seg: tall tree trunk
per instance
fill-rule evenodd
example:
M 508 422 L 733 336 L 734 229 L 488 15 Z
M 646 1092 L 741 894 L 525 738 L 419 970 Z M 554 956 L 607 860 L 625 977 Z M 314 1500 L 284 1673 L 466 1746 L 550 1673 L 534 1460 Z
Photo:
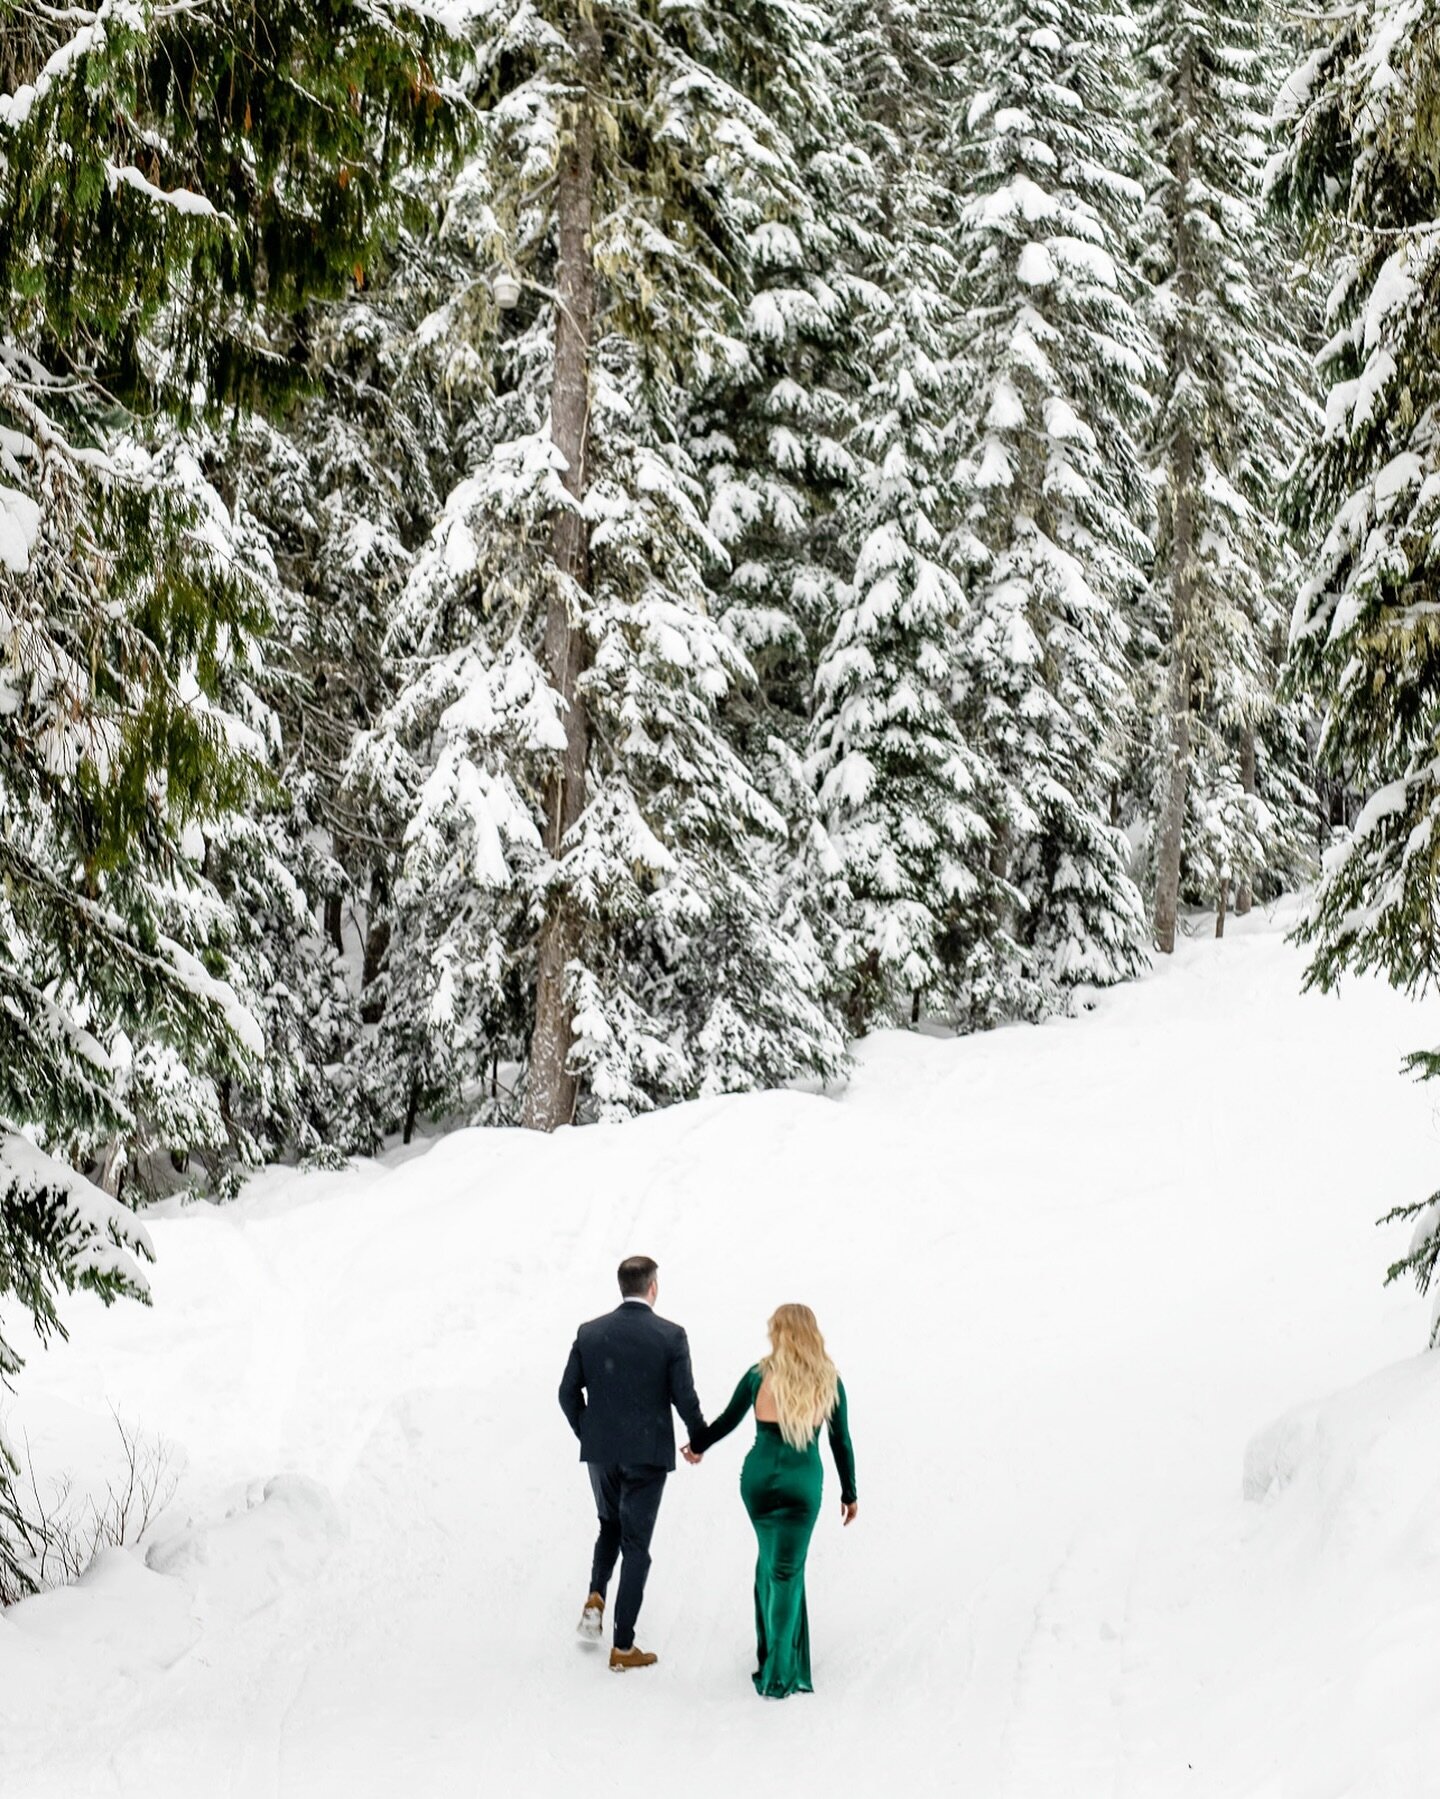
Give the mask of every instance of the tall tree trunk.
M 1241 744 L 1241 774 L 1243 789 L 1247 796 L 1254 797 L 1257 787 L 1256 745 L 1253 728 L 1247 725 L 1242 729 Z M 1248 869 L 1242 875 L 1237 888 L 1235 910 L 1237 916 L 1245 916 L 1251 909 L 1253 902 L 1252 873 Z
M 1172 463 L 1173 497 L 1172 542 L 1172 651 L 1167 700 L 1170 758 L 1165 804 L 1162 816 L 1155 905 L 1155 936 L 1158 949 L 1165 954 L 1174 953 L 1190 761 L 1190 700 L 1191 678 L 1189 639 L 1191 560 L 1193 549 L 1193 448 L 1187 428 L 1179 432 Z
M 1170 758 L 1165 803 L 1162 814 L 1155 903 L 1155 945 L 1164 954 L 1174 953 L 1191 749 L 1190 727 L 1195 529 L 1196 448 L 1190 421 L 1183 410 L 1173 425 L 1170 447 L 1171 526 L 1170 563 L 1172 645 L 1167 701 Z M 1192 313 L 1195 291 L 1194 249 L 1189 214 L 1194 132 L 1193 44 L 1187 44 L 1177 71 L 1176 107 L 1179 124 L 1174 137 L 1174 201 L 1175 289 L 1180 303 L 1172 375 L 1177 392 L 1184 387 L 1192 357 Z
M 1217 901 L 1215 936 L 1217 940 L 1223 939 L 1227 920 L 1231 882 L 1229 876 L 1221 876 Z
M 337 955 L 344 956 L 342 896 L 337 893 L 324 896 L 324 925 L 326 934 Z
M 118 1200 L 123 1189 L 128 1161 L 127 1146 L 119 1132 L 110 1135 L 102 1160 L 98 1183 L 106 1194 Z
M 421 1095 L 421 1088 L 418 1076 L 412 1076 L 408 1089 L 406 1109 L 403 1123 L 402 1142 L 407 1146 L 411 1143 L 418 1118 Z
M 557 172 L 558 268 L 551 435 L 566 464 L 562 485 L 577 504 L 554 515 L 551 538 L 553 580 L 546 621 L 545 656 L 549 680 L 561 699 L 566 745 L 547 797 L 546 845 L 556 860 L 585 805 L 589 741 L 588 715 L 578 687 L 588 651 L 578 608 L 590 582 L 588 529 L 577 508 L 586 493 L 586 458 L 589 418 L 589 366 L 595 306 L 595 281 L 591 250 L 596 124 L 590 91 L 599 78 L 601 43 L 593 24 L 581 21 L 575 35 L 581 79 L 570 129 Z M 572 896 L 559 884 L 552 891 L 540 932 L 535 1021 L 531 1037 L 524 1117 L 526 1127 L 548 1131 L 573 1120 L 578 1086 L 568 1064 L 573 1038 L 573 1013 L 567 990 L 567 969 L 579 947 L 580 921 Z
M 1004 881 L 1008 879 L 1009 868 L 1013 847 L 1013 833 L 1009 820 L 1001 820 L 995 831 L 989 855 L 989 865 L 991 873 L 999 880 Z
M 372 871 L 361 979 L 361 998 L 360 1013 L 363 1023 L 376 1024 L 383 1015 L 384 999 L 374 988 L 381 974 L 391 941 L 392 925 L 381 911 L 389 901 L 377 866 Z

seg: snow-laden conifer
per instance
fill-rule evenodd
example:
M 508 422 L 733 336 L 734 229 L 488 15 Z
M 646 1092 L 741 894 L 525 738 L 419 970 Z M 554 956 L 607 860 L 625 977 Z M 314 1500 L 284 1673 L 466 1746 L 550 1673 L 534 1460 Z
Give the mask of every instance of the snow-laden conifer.
M 1434 99 L 1440 79 L 1435 32 L 1421 12 L 1383 0 L 1363 0 L 1314 25 L 1306 56 L 1283 88 L 1277 111 L 1288 139 L 1271 170 L 1272 190 L 1334 257 L 1322 365 L 1326 388 L 1324 418 L 1303 459 L 1296 497 L 1317 544 L 1295 607 L 1290 647 L 1297 676 L 1324 706 L 1320 756 L 1331 776 L 1367 796 L 1351 831 L 1331 845 L 1304 934 L 1314 949 L 1310 978 L 1329 988 L 1349 969 L 1380 968 L 1395 984 L 1422 991 L 1440 974 L 1435 848 L 1440 830 L 1440 659 L 1435 628 L 1440 510 L 1440 379 L 1433 349 L 1440 310 L 1440 185 L 1434 153 Z M 1410 1252 L 1391 1272 L 1411 1269 L 1425 1289 L 1440 1258 L 1440 1202 L 1405 1208 L 1418 1219 Z M 1433 1045 L 1414 1059 L 1426 1076 L 1440 1071 Z
M 289 1045 L 302 1056 L 293 1076 L 307 1096 L 302 1150 L 373 1150 L 405 1123 L 414 1082 L 391 1058 L 403 1039 L 407 1070 L 418 1055 L 413 1024 L 401 1026 L 399 999 L 384 1033 L 379 1030 L 392 990 L 391 952 L 408 953 L 397 933 L 404 832 L 415 800 L 415 784 L 399 780 L 393 741 L 360 781 L 353 778 L 352 751 L 378 731 L 407 680 L 407 640 L 398 618 L 411 582 L 425 632 L 443 632 L 448 597 L 425 578 L 448 544 L 447 494 L 468 469 L 480 417 L 490 400 L 489 367 L 477 353 L 473 314 L 495 312 L 483 271 L 461 234 L 443 228 L 455 173 L 436 169 L 412 179 L 417 198 L 365 287 L 315 316 L 308 337 L 314 391 L 281 422 L 252 416 L 236 433 L 225 460 L 239 505 L 263 538 L 273 622 L 261 685 L 275 722 L 281 818 L 269 820 L 274 861 L 321 930 L 297 934 L 277 887 L 264 916 L 274 922 L 254 951 L 292 970 L 287 984 L 305 996 L 318 1025 L 312 1040 L 291 1028 Z
M 475 90 L 484 115 L 481 147 L 451 199 L 452 229 L 466 233 L 483 265 L 518 276 L 522 302 L 481 340 L 495 364 L 493 405 L 408 581 L 394 644 L 407 661 L 404 685 L 378 731 L 355 747 L 352 779 L 363 786 L 383 772 L 407 809 L 403 882 L 428 912 L 421 931 L 406 928 L 402 892 L 388 978 L 428 1030 L 488 1018 L 482 1041 L 441 1045 L 454 1092 L 523 1036 L 527 1120 L 548 1128 L 586 1106 L 610 1115 L 678 1095 L 834 1069 L 840 1046 L 817 1001 L 821 977 L 813 947 L 784 920 L 769 851 L 786 827 L 720 730 L 720 704 L 754 676 L 740 644 L 717 626 L 708 605 L 707 572 L 725 562 L 692 446 L 691 398 L 743 362 L 756 210 L 767 203 L 778 222 L 806 210 L 784 131 L 738 84 L 748 56 L 799 87 L 819 20 L 800 4 L 770 9 L 763 22 L 671 9 L 658 33 L 623 8 L 595 20 L 568 6 L 526 10 L 495 4 L 481 15 Z M 486 998 L 478 1011 L 450 1004 L 460 982 Z
M 266 597 L 222 498 L 179 428 L 201 411 L 290 391 L 292 320 L 312 295 L 354 283 L 387 208 L 387 179 L 402 141 L 433 135 L 445 116 L 427 52 L 437 29 L 397 10 L 381 30 L 369 8 L 276 6 L 266 13 L 267 55 L 236 54 L 254 30 L 251 13 L 104 0 L 94 10 L 10 9 L 0 30 L 7 90 L 0 94 L 0 272 L 6 295 L 0 338 L 0 1045 L 0 1292 L 49 1323 L 57 1288 L 83 1281 L 110 1297 L 139 1285 L 121 1252 L 125 1218 L 32 1152 L 36 1141 L 116 1188 L 148 1149 L 176 1154 L 231 1139 L 226 1083 L 259 1061 L 264 1040 L 232 984 L 224 902 L 206 873 L 206 832 L 246 804 L 264 760 L 249 699 Z
M 1061 0 L 1009 0 L 987 16 L 962 127 L 955 132 L 966 193 L 961 240 L 967 326 L 962 341 L 959 437 L 967 535 L 977 560 L 960 683 L 961 716 L 1004 783 L 1005 829 L 997 862 L 1020 895 L 1016 931 L 1034 955 L 1036 977 L 1050 984 L 1108 984 L 1131 975 L 1144 960 L 1146 920 L 1116 816 L 1122 764 L 1137 722 L 1131 690 L 1131 614 L 1148 572 L 1148 507 L 1139 442 L 1158 354 L 1140 313 L 1140 284 L 1128 259 L 1128 237 L 1140 208 L 1142 159 L 1127 85 L 1135 28 L 1124 8 L 1089 9 Z
M 1001 798 L 992 772 L 955 720 L 952 697 L 965 603 L 965 554 L 950 540 L 955 514 L 954 453 L 945 436 L 953 411 L 953 348 L 962 323 L 954 292 L 952 173 L 944 159 L 945 123 L 958 93 L 954 67 L 963 35 L 957 8 L 891 8 L 883 18 L 857 6 L 842 13 L 840 46 L 869 175 L 861 212 L 866 345 L 853 448 L 858 469 L 841 515 L 848 566 L 835 626 L 817 669 L 810 760 L 829 850 L 841 883 L 835 970 L 852 1028 L 918 1017 L 926 1006 L 964 1023 L 989 1023 L 1016 1005 L 1019 955 L 1003 921 L 1005 892 L 991 870 Z
M 1153 285 L 1156 328 L 1165 357 L 1151 447 L 1160 505 L 1156 563 L 1160 654 L 1155 665 L 1157 715 L 1164 723 L 1149 766 L 1155 816 L 1155 935 L 1161 950 L 1172 950 L 1181 895 L 1199 899 L 1202 879 L 1223 899 L 1232 881 L 1245 888 L 1261 866 L 1284 872 L 1299 860 L 1299 817 L 1283 782 L 1274 782 L 1268 799 L 1255 785 L 1267 731 L 1280 749 L 1296 722 L 1277 715 L 1275 694 L 1280 651 L 1274 620 L 1288 551 L 1277 526 L 1280 494 L 1307 416 L 1309 368 L 1297 345 L 1308 314 L 1304 289 L 1291 278 L 1294 253 L 1261 208 L 1276 22 L 1263 4 L 1194 5 L 1185 0 L 1157 0 L 1141 14 L 1146 113 L 1155 160 L 1142 225 L 1143 269 Z

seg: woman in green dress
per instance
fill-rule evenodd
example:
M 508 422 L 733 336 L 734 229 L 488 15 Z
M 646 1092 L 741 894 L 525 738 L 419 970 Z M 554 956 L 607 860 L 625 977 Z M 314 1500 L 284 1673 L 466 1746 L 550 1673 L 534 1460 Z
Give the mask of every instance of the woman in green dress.
M 821 1502 L 823 1480 L 818 1433 L 826 1427 L 840 1483 L 843 1524 L 848 1526 L 857 1516 L 854 1458 L 849 1435 L 845 1392 L 810 1307 L 791 1304 L 779 1307 L 768 1324 L 772 1352 L 743 1376 L 726 1410 L 685 1447 L 686 1458 L 693 1461 L 735 1429 L 747 1413 L 754 1410 L 757 1434 L 741 1471 L 741 1495 L 759 1541 L 754 1596 L 758 1666 L 753 1678 L 758 1694 L 771 1699 L 812 1691 L 805 1586 L 806 1556 Z

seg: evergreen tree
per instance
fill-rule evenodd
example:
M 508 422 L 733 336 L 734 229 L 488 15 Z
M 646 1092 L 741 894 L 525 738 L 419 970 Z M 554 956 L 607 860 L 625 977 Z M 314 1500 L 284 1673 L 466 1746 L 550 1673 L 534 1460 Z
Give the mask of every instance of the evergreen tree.
M 768 84 L 763 64 L 743 62 L 739 74 L 748 101 L 776 109 L 791 142 L 806 203 L 779 217 L 763 190 L 735 216 L 743 233 L 751 286 L 734 357 L 719 367 L 693 412 L 691 448 L 708 490 L 708 527 L 726 554 L 707 568 L 716 616 L 754 670 L 754 679 L 732 687 L 720 711 L 727 739 L 787 828 L 766 850 L 767 876 L 791 935 L 802 939 L 825 972 L 830 1006 L 843 995 L 843 882 L 806 764 L 817 662 L 836 625 L 848 564 L 854 555 L 846 530 L 859 473 L 854 440 L 867 371 L 873 269 L 883 258 L 872 226 L 876 179 L 856 101 L 860 89 L 854 41 L 843 16 L 832 23 L 799 91 Z
M 1007 891 L 991 870 L 1000 800 L 995 775 L 955 722 L 952 693 L 965 601 L 965 550 L 949 541 L 957 502 L 946 435 L 954 399 L 951 351 L 961 322 L 954 303 L 953 206 L 944 124 L 956 98 L 964 22 L 956 8 L 901 5 L 879 14 L 855 7 L 844 15 L 840 59 L 851 75 L 870 184 L 864 215 L 869 381 L 854 442 L 858 471 L 842 511 L 843 541 L 852 557 L 835 627 L 816 673 L 810 759 L 829 847 L 843 885 L 836 956 L 850 1027 L 917 1019 L 925 1003 L 963 1023 L 987 1024 L 1015 1008 L 1022 992 L 1018 953 L 1002 922 Z
M 1437 517 L 1440 513 L 1440 376 L 1432 349 L 1440 304 L 1440 180 L 1435 155 L 1435 98 L 1440 89 L 1440 54 L 1429 22 L 1408 9 L 1367 0 L 1316 26 L 1317 41 L 1282 93 L 1281 110 L 1290 138 L 1272 172 L 1272 190 L 1335 256 L 1335 277 L 1327 308 L 1325 417 L 1304 458 L 1295 502 L 1319 542 L 1295 610 L 1291 642 L 1295 674 L 1324 704 L 1320 757 L 1337 781 L 1369 795 L 1350 833 L 1332 847 L 1302 937 L 1314 947 L 1309 979 L 1330 989 L 1347 969 L 1380 969 L 1397 986 L 1424 991 L 1440 972 L 1435 846 L 1440 819 L 1440 642 L 1436 631 Z M 1424 1290 L 1440 1257 L 1439 1198 L 1400 1211 L 1418 1218 L 1410 1251 L 1390 1272 L 1413 1271 Z M 1440 1072 L 1440 1057 L 1428 1050 L 1412 1060 L 1426 1077 Z
M 324 895 L 341 889 L 342 875 L 324 848 L 305 784 L 298 783 L 264 806 L 231 814 L 207 826 L 205 869 L 218 903 L 218 926 L 235 992 L 259 1026 L 266 1054 L 221 1084 L 217 1098 L 224 1130 L 213 1143 L 253 1164 L 287 1155 L 325 1162 L 339 1159 L 347 1150 L 376 1148 L 374 1138 L 355 1128 L 357 1075 L 351 1053 L 360 1031 L 356 1000 L 344 959 L 323 930 L 318 913 Z M 214 1165 L 211 1182 L 223 1190 L 224 1174 Z
M 108 1298 L 141 1285 L 121 1246 L 144 1247 L 134 1228 L 18 1135 L 21 1130 L 111 1179 L 153 1136 L 183 1148 L 223 1126 L 223 1084 L 263 1050 L 256 1024 L 224 981 L 227 931 L 216 928 L 216 889 L 206 880 L 204 827 L 228 818 L 256 785 L 261 760 L 246 697 L 265 596 L 210 482 L 165 420 L 290 389 L 292 318 L 310 294 L 353 282 L 385 214 L 388 174 L 404 144 L 435 134 L 442 120 L 429 50 L 437 29 L 398 12 L 383 31 L 368 8 L 272 7 L 257 45 L 254 14 L 102 2 L 93 14 L 11 6 L 0 21 L 0 124 L 5 154 L 0 163 L 0 415 L 4 439 L 0 518 L 0 1215 L 0 1289 L 48 1324 L 59 1285 L 90 1284 Z
M 302 1150 L 374 1150 L 406 1121 L 412 1083 L 391 1061 L 402 1039 L 398 1005 L 384 1021 L 406 940 L 397 938 L 404 833 L 416 790 L 394 791 L 391 764 L 358 776 L 354 755 L 378 733 L 404 682 L 400 616 L 411 575 L 446 543 L 445 493 L 467 471 L 489 396 L 488 365 L 476 354 L 473 312 L 493 308 L 483 269 L 452 216 L 451 199 L 467 179 L 464 166 L 412 172 L 415 204 L 363 287 L 307 315 L 306 348 L 316 390 L 280 422 L 248 418 L 224 448 L 227 480 L 261 534 L 273 567 L 272 630 L 261 687 L 276 720 L 286 811 L 277 864 L 320 932 L 276 896 L 260 950 L 293 972 L 284 985 L 307 996 L 318 1029 L 308 1033 L 298 1010 L 286 1029 L 306 1098 Z M 408 892 L 423 909 L 423 889 Z
M 707 569 L 725 554 L 708 527 L 689 402 L 744 356 L 737 335 L 752 291 L 750 235 L 765 205 L 778 220 L 806 212 L 788 141 L 773 117 L 736 86 L 803 91 L 817 23 L 803 6 L 667 11 L 659 29 L 628 4 L 587 11 L 559 3 L 537 9 L 495 4 L 480 15 L 475 90 L 483 141 L 452 206 L 483 265 L 523 283 L 521 303 L 477 354 L 494 362 L 494 404 L 410 580 L 395 639 L 407 657 L 405 684 L 379 731 L 356 746 L 354 783 L 372 792 L 386 786 L 407 818 L 405 880 L 426 897 L 428 933 L 398 924 L 390 975 L 418 1034 L 408 1051 L 421 1086 L 457 1093 L 504 1054 L 525 1022 L 525 1122 L 550 1129 L 586 1108 L 613 1115 L 674 1096 L 835 1069 L 840 1045 L 818 1002 L 820 971 L 807 943 L 786 930 L 770 854 L 786 827 L 722 735 L 719 706 L 753 671 L 704 606 Z M 474 1039 L 444 1040 L 462 1013 Z M 474 997 L 450 1011 L 461 979 Z
M 961 413 L 966 524 L 979 552 L 961 684 L 962 715 L 1004 782 L 1006 825 L 997 860 L 1019 895 L 1018 931 L 1045 983 L 1105 985 L 1130 976 L 1144 963 L 1145 910 L 1128 870 L 1128 845 L 1114 822 L 1121 762 L 1134 727 L 1127 618 L 1145 582 L 1150 552 L 1139 430 L 1145 421 L 1157 352 L 1139 313 L 1140 284 L 1127 261 L 1127 238 L 1139 209 L 1141 160 L 1127 78 L 1135 31 L 1123 8 L 1097 12 L 1063 0 L 1010 0 L 987 19 L 977 92 L 970 98 L 960 164 L 968 192 L 961 237 L 968 318 Z
M 1277 647 L 1270 622 L 1285 572 L 1285 546 L 1275 529 L 1277 498 L 1305 424 L 1309 374 L 1296 337 L 1305 307 L 1284 293 L 1276 273 L 1294 262 L 1282 234 L 1263 217 L 1259 205 L 1272 80 L 1274 20 L 1260 0 L 1235 7 L 1157 0 L 1143 15 L 1146 103 L 1156 167 L 1142 223 L 1145 271 L 1152 283 L 1165 365 L 1152 441 L 1161 508 L 1156 577 L 1168 613 L 1158 621 L 1157 708 L 1166 735 L 1153 751 L 1150 782 L 1158 824 L 1155 858 L 1155 935 L 1162 952 L 1173 950 L 1181 892 L 1205 880 L 1223 895 L 1233 879 L 1251 886 L 1261 862 L 1282 870 L 1299 859 L 1298 815 L 1277 780 L 1267 805 L 1255 790 L 1259 738 L 1270 723 L 1277 739 L 1294 738 L 1294 719 L 1276 718 Z
M 708 569 L 722 625 L 746 656 L 758 679 L 728 702 L 725 716 L 737 748 L 751 767 L 765 760 L 774 734 L 791 750 L 803 748 L 816 658 L 834 627 L 844 570 L 837 507 L 858 473 L 851 447 L 862 375 L 864 306 L 870 290 L 863 264 L 879 261 L 880 249 L 863 218 L 875 181 L 849 91 L 856 77 L 843 33 L 837 47 L 814 45 L 815 74 L 781 119 L 797 152 L 804 199 L 779 218 L 763 189 L 736 208 L 750 281 L 736 352 L 719 367 L 695 414 L 691 449 L 709 490 L 708 526 L 727 554 Z M 775 105 L 776 96 L 764 91 L 746 97 Z
M 533 930 L 529 892 L 542 852 L 535 797 L 525 774 L 560 742 L 544 674 L 517 634 L 494 651 L 476 563 L 489 524 L 474 478 L 454 489 L 401 594 L 388 642 L 399 667 L 398 693 L 372 731 L 358 734 L 348 759 L 347 782 L 373 818 L 389 820 L 399 839 L 388 942 L 377 984 L 381 1006 L 366 1045 L 374 1064 L 366 1077 L 373 1114 L 410 1136 L 420 1115 L 460 1104 L 477 1081 L 490 1077 L 485 1116 L 514 1116 L 498 1095 L 498 1064 L 523 1062 L 533 968 L 525 949 Z

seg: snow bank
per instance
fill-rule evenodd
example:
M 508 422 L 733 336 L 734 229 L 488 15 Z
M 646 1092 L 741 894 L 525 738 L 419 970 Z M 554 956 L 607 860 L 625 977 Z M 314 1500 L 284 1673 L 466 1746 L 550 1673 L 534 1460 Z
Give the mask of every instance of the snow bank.
M 27 1678 L 38 1659 L 44 1658 L 49 1673 L 66 1676 L 58 1696 L 63 1703 L 83 1703 L 95 1679 L 135 1681 L 173 1667 L 200 1636 L 183 1587 L 150 1574 L 136 1556 L 120 1548 L 102 1552 L 78 1584 L 48 1591 L 0 1616 L 0 1688 L 12 1695 L 29 1691 L 33 1683 Z
M 155 1573 L 180 1579 L 193 1598 L 207 1606 L 215 1606 L 231 1617 L 246 1617 L 319 1571 L 345 1534 L 342 1517 L 328 1490 L 319 1483 L 292 1472 L 249 1484 L 243 1499 L 217 1524 L 188 1522 L 180 1528 L 158 1529 L 145 1553 L 145 1565 Z
M 1304 1522 L 1329 1549 L 1377 1543 L 1376 1525 L 1392 1533 L 1423 1510 L 1430 1514 L 1426 1529 L 1434 1534 L 1430 1554 L 1440 1553 L 1440 1396 L 1440 1355 L 1424 1355 L 1382 1370 L 1349 1391 L 1287 1411 L 1248 1442 L 1244 1464 L 1244 1498 L 1284 1508 L 1294 1527 Z
M 1423 1799 L 1440 1781 L 1440 1722 L 1433 1706 L 1440 1660 L 1440 1354 L 1432 1353 L 1387 1368 L 1346 1391 L 1289 1411 L 1255 1436 L 1244 1454 L 1244 1492 L 1257 1511 L 1238 1563 L 1251 1589 L 1258 1657 L 1271 1666 L 1266 1686 L 1271 1704 L 1285 1707 L 1288 1792 L 1350 1794 L 1362 1799 Z
M 1265 1505 L 1290 1541 L 1336 1570 L 1341 1563 L 1364 1572 L 1367 1583 L 1379 1583 L 1384 1570 L 1403 1570 L 1407 1581 L 1416 1568 L 1440 1563 L 1440 1353 L 1429 1353 L 1381 1371 L 1348 1391 L 1289 1411 L 1255 1436 L 1246 1448 L 1243 1478 L 1244 1498 Z

